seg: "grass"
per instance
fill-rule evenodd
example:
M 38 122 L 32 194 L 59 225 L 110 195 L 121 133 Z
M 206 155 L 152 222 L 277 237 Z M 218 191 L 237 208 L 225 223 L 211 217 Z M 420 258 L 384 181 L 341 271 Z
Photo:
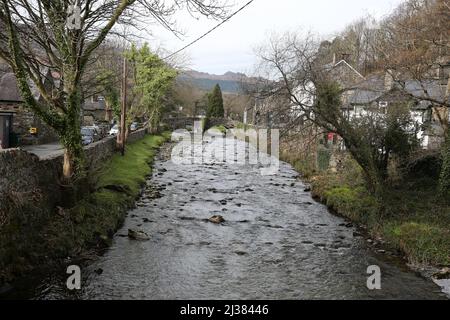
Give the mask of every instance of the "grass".
M 114 155 L 110 162 L 104 167 L 99 176 L 95 186 L 96 191 L 68 211 L 69 221 L 63 219 L 51 226 L 54 231 L 54 247 L 59 250 L 61 255 L 67 255 L 74 251 L 81 252 L 93 246 L 108 246 L 112 237 L 117 229 L 122 225 L 126 212 L 140 194 L 141 188 L 152 171 L 151 166 L 158 147 L 167 139 L 167 135 L 163 136 L 157 136 L 153 135 L 127 146 L 124 158 L 119 154 Z M 65 227 L 68 223 L 72 228 Z
M 141 185 L 145 182 L 147 175 L 151 173 L 151 169 L 150 165 L 155 154 L 155 148 L 161 145 L 165 139 L 163 136 L 147 136 L 146 138 L 127 147 L 125 158 L 118 154 L 114 156 L 109 164 L 102 171 L 97 183 L 97 188 L 100 189 L 109 185 L 126 185 L 131 195 L 135 195 L 139 193 Z
M 387 188 L 381 200 L 376 198 L 366 189 L 360 169 L 352 160 L 348 159 L 344 164 L 344 168 L 337 173 L 323 172 L 308 170 L 307 179 L 312 183 L 313 195 L 338 214 L 367 227 L 370 234 L 375 237 L 382 237 L 392 248 L 402 251 L 410 262 L 417 265 L 423 265 L 446 266 L 450 265 L 450 205 L 437 195 L 437 180 L 425 176 L 405 179 L 402 183 L 394 187 Z M 310 169 L 297 159 L 293 162 L 294 167 L 302 173 L 301 168 Z M 296 158 L 292 156 L 285 156 L 287 160 Z
M 392 220 L 385 224 L 382 233 L 387 240 L 406 254 L 411 262 L 415 264 L 428 264 L 442 266 L 450 265 L 450 233 L 448 227 L 433 224 L 424 222 L 405 221 L 405 222 Z
M 217 125 L 219 126 L 215 126 L 209 129 L 210 130 L 214 130 L 218 131 L 223 134 L 226 134 L 227 130 L 227 128 L 226 127 L 222 125 Z

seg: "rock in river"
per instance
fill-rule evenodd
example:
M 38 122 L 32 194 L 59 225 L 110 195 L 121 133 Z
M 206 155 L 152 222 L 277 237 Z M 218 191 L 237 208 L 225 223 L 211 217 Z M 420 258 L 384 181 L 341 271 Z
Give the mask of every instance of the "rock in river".
M 218 215 L 214 215 L 214 216 L 208 219 L 208 221 L 216 224 L 220 224 L 224 222 L 225 222 L 225 220 L 222 216 Z
M 150 239 L 149 235 L 142 231 L 129 229 L 128 232 L 128 237 L 131 239 L 141 241 L 145 241 L 150 240 Z

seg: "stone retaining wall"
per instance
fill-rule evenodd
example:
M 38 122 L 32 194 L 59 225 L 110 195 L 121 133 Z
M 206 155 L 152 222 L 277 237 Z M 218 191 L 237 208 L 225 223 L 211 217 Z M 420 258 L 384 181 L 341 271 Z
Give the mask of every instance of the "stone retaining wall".
M 40 161 L 38 157 L 34 155 L 18 149 L 7 149 L 0 152 L 0 229 L 9 222 L 12 217 L 12 212 L 20 212 L 26 216 L 30 208 L 48 208 L 55 205 L 60 199 L 59 175 L 62 170 L 62 162 L 55 160 L 50 160 Z M 27 217 L 27 222 L 29 218 L 34 221 L 33 217 Z
M 50 212 L 61 202 L 62 193 L 60 186 L 60 179 L 63 161 L 63 156 L 59 155 L 41 160 L 35 155 L 19 149 L 8 149 L 4 150 L 0 150 L 0 232 L 4 225 L 8 224 L 11 218 L 11 212 L 21 212 L 25 217 L 28 213 L 45 211 Z M 93 172 L 102 166 L 116 151 L 116 137 L 109 137 L 85 147 L 86 157 L 86 163 L 90 171 Z M 132 143 L 143 138 L 146 133 L 146 128 L 129 134 L 127 143 Z M 34 208 L 39 209 L 49 209 L 47 210 L 31 210 Z

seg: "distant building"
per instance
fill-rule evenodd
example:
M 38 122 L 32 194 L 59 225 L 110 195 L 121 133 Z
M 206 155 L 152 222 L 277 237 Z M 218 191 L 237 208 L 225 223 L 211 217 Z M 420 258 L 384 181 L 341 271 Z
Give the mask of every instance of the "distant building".
M 107 121 L 111 121 L 113 117 L 112 116 L 112 110 L 107 110 L 106 107 L 105 97 L 99 94 L 96 94 L 86 99 L 85 98 L 82 108 L 82 124 L 87 126 L 92 125 L 96 123 Z
M 0 139 L 2 148 L 16 147 L 22 145 L 27 145 L 42 144 L 57 141 L 58 137 L 51 128 L 47 125 L 28 108 L 24 107 L 24 102 L 20 94 L 15 76 L 7 65 L 0 63 Z M 97 94 L 84 100 L 82 107 L 82 125 L 92 125 L 112 118 L 112 110 L 106 110 L 105 98 L 101 94 Z M 47 68 L 43 68 L 41 71 L 44 86 L 49 85 L 49 79 L 53 79 L 54 85 L 59 86 L 59 82 L 60 75 L 56 72 L 52 72 Z M 33 96 L 37 101 L 45 103 L 39 91 L 31 81 L 30 86 Z
M 329 78 L 339 84 L 342 88 L 347 89 L 342 95 L 342 112 L 347 115 L 348 119 L 354 119 L 374 113 L 378 116 L 383 116 L 387 114 L 389 108 L 401 104 L 406 104 L 410 109 L 411 116 L 416 125 L 414 129 L 418 128 L 417 136 L 421 141 L 422 147 L 428 149 L 434 149 L 439 147 L 443 141 L 443 130 L 441 121 L 446 119 L 450 121 L 449 108 L 430 101 L 441 101 L 445 99 L 450 70 L 450 57 L 440 59 L 436 73 L 432 75 L 426 80 L 421 81 L 406 79 L 401 82 L 394 80 L 389 72 L 380 72 L 371 74 L 365 77 L 344 60 L 325 65 L 324 69 Z M 314 102 L 314 86 L 312 83 L 304 88 L 298 88 L 295 93 L 296 99 L 306 106 L 311 106 Z M 292 115 L 298 118 L 305 114 L 302 108 L 292 105 Z M 335 135 L 330 133 L 328 139 L 336 140 Z
M 428 149 L 433 149 L 438 148 L 443 141 L 443 130 L 439 118 L 449 120 L 449 112 L 448 108 L 432 102 L 429 100 L 443 101 L 445 97 L 445 88 L 439 79 L 432 79 L 420 82 L 416 80 L 404 80 L 401 85 L 393 80 L 389 73 L 377 73 L 368 76 L 365 80 L 357 84 L 346 102 L 343 106 L 343 110 L 350 119 L 364 116 L 370 113 L 376 113 L 379 115 L 383 115 L 387 114 L 389 108 L 397 106 L 400 104 L 406 104 L 410 109 L 411 116 L 418 128 L 417 136 L 421 141 L 422 147 Z
M 0 79 L 0 139 L 2 142 L 2 148 L 6 148 L 21 145 L 25 145 L 38 144 L 50 142 L 57 140 L 56 136 L 52 129 L 41 121 L 32 111 L 24 106 L 24 102 L 20 95 L 17 85 L 17 79 L 13 73 L 7 72 L 2 75 Z M 33 86 L 31 86 L 33 97 L 40 102 L 41 98 L 39 91 Z M 50 76 L 48 69 L 45 75 Z

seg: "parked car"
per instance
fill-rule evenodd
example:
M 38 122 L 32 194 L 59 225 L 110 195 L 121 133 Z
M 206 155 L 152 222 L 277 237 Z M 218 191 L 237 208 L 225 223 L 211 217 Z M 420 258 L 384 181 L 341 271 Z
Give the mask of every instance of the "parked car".
M 95 142 L 95 130 L 91 128 L 84 127 L 81 129 L 82 143 L 84 145 L 88 145 Z
M 136 131 L 138 129 L 139 125 L 137 122 L 133 122 L 130 127 L 131 132 L 132 131 Z
M 82 127 L 88 129 L 93 130 L 94 134 L 94 140 L 97 141 L 102 139 L 103 138 L 101 130 L 99 126 L 95 125 L 91 126 L 88 126 Z
M 110 137 L 112 135 L 117 135 L 119 132 L 119 127 L 117 124 L 115 125 L 110 129 L 109 133 Z

